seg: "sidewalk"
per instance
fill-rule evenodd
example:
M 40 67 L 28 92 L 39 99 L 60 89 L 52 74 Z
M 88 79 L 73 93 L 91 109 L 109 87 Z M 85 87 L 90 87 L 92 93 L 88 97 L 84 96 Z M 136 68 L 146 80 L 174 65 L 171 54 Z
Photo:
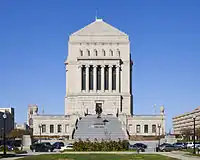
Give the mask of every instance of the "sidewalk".
M 56 152 L 38 152 L 34 153 L 30 152 L 28 154 L 16 155 L 16 157 L 13 157 L 3 158 L 0 160 L 13 160 L 21 158 L 27 156 L 35 155 L 46 154 L 138 154 L 137 152 L 66 152 L 62 153 Z M 200 160 L 200 157 L 190 156 L 192 155 L 187 155 L 187 153 L 178 152 L 172 153 L 174 152 L 140 152 L 139 154 L 157 154 L 170 157 L 175 158 L 181 160 Z
M 182 160 L 200 160 L 200 157 L 197 156 L 187 155 L 187 153 L 185 153 L 179 152 L 181 153 L 175 152 L 177 153 L 169 152 L 158 152 L 158 154 L 170 157 L 175 158 Z

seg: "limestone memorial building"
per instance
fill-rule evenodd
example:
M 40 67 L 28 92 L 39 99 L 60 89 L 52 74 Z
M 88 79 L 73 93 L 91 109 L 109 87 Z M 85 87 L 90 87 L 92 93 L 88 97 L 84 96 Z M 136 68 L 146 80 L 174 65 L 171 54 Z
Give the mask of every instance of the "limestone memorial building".
M 133 108 L 132 83 L 132 63 L 130 51 L 130 45 L 129 36 L 123 32 L 105 22 L 101 19 L 96 19 L 95 21 L 83 28 L 70 35 L 68 45 L 68 56 L 65 62 L 66 72 L 66 84 L 65 107 L 65 114 L 61 115 L 55 115 L 39 114 L 38 111 L 37 106 L 29 106 L 28 117 L 29 117 L 28 122 L 33 129 L 34 136 L 51 137 L 57 136 L 75 140 L 79 139 L 86 140 L 86 139 L 93 140 L 110 139 L 114 140 L 121 139 L 127 139 L 131 136 L 157 136 L 159 133 L 165 135 L 165 122 L 164 109 L 162 106 L 160 114 L 156 115 L 133 115 Z

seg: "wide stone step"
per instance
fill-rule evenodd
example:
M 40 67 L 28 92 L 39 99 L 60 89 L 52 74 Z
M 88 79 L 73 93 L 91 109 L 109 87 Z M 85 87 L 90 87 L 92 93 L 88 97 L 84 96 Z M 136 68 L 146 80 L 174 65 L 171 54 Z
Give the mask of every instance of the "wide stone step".
M 77 125 L 77 129 L 74 134 L 74 138 L 75 140 L 78 139 L 86 140 L 87 139 L 91 140 L 98 139 L 107 139 L 116 140 L 120 138 L 121 139 L 127 139 L 127 135 L 126 134 L 122 129 L 121 122 L 117 119 L 119 118 L 107 115 L 103 115 L 101 118 L 97 118 L 96 115 L 89 115 L 85 117 L 84 117 L 79 121 Z M 106 123 L 105 121 L 106 119 Z

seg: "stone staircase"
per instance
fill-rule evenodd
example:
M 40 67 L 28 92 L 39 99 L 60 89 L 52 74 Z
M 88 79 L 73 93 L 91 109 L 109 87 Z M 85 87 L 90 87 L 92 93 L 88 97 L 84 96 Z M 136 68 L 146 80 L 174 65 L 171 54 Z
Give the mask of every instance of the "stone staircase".
M 73 136 L 75 141 L 80 139 L 84 141 L 84 140 L 88 140 L 93 141 L 96 139 L 97 140 L 113 140 L 118 141 L 116 140 L 122 139 L 120 140 L 128 139 L 127 133 L 122 130 L 122 125 L 118 118 L 112 115 L 102 115 L 101 118 L 97 118 L 97 115 L 88 115 L 79 120 L 76 126 L 76 129 Z

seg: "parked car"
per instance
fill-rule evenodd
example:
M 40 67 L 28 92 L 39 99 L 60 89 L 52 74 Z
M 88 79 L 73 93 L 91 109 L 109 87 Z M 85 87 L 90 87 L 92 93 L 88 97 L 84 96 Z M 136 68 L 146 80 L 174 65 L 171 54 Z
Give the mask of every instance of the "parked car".
M 194 143 L 192 142 L 187 142 L 187 148 L 190 148 L 194 146 Z
M 198 144 L 197 149 L 200 153 L 200 145 L 199 146 Z
M 145 148 L 144 148 L 140 146 L 138 146 L 135 144 L 131 145 L 130 143 L 129 148 L 131 150 L 135 150 L 143 152 L 145 152 Z
M 187 144 L 182 142 L 179 142 L 175 143 L 172 145 L 178 149 L 186 149 L 187 148 Z
M 200 144 L 200 142 L 195 142 L 195 148 L 197 148 Z M 194 148 L 194 145 L 193 145 L 189 148 Z
M 139 148 L 143 148 L 146 149 L 147 147 L 147 145 L 142 143 L 137 143 L 133 144 L 135 145 Z
M 61 147 L 60 151 L 68 150 L 72 150 L 73 149 L 73 145 L 74 144 L 70 143 L 66 145 L 62 147 Z
M 62 149 L 60 148 L 64 146 L 64 143 L 62 142 L 56 142 L 53 144 L 55 150 L 56 149 Z
M 170 152 L 176 150 L 178 149 L 174 146 L 174 145 L 166 143 L 163 144 L 159 146 L 158 147 L 158 151 L 165 152 Z
M 54 150 L 54 146 L 49 143 L 38 143 L 31 145 L 30 148 L 33 152 L 52 152 Z

